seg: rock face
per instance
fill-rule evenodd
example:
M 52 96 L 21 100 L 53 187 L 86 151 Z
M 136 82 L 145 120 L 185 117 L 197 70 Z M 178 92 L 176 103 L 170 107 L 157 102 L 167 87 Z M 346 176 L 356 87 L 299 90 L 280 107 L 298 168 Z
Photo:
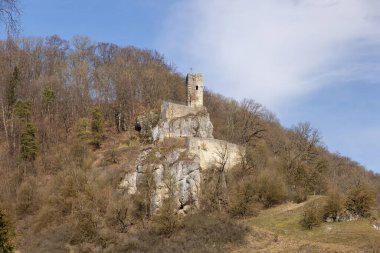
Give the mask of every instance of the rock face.
M 186 117 L 175 118 L 175 119 L 164 121 L 160 121 L 157 126 L 152 129 L 152 133 L 153 141 L 161 141 L 165 138 L 188 137 L 213 138 L 212 131 L 213 133 L 213 126 L 209 118 L 209 114 L 200 116 L 194 115 L 190 115 Z
M 151 142 L 153 141 L 152 136 L 152 129 L 157 125 L 160 118 L 160 115 L 154 112 L 150 112 L 144 115 L 141 115 L 136 119 L 135 130 L 139 131 L 142 138 L 146 141 Z
M 142 150 L 140 154 L 135 163 L 135 171 L 132 172 L 127 174 L 126 175 L 119 185 L 119 188 L 124 190 L 126 193 L 131 194 L 135 194 L 137 191 L 137 182 L 139 177 L 143 176 L 142 173 L 142 163 L 147 159 L 147 155 L 152 151 L 151 147 L 150 149 Z
M 200 161 L 200 166 L 205 169 L 210 168 L 214 166 L 223 166 L 227 169 L 231 168 L 237 165 L 241 162 L 244 155 L 244 150 L 241 146 L 221 140 L 210 138 L 206 138 L 190 137 L 186 139 L 186 145 L 188 152 L 189 152 L 198 156 Z
M 213 138 L 213 126 L 211 122 L 206 108 L 202 106 L 200 107 L 189 107 L 184 105 L 176 104 L 168 102 L 164 102 L 161 107 L 161 113 L 159 114 L 152 112 L 146 114 L 138 117 L 136 123 L 135 127 L 145 139 L 153 142 L 162 141 L 166 138 L 189 137 L 209 138 Z
M 151 113 L 139 118 L 136 125 L 144 139 L 154 143 L 153 147 L 143 150 L 136 162 L 134 171 L 127 174 L 120 184 L 120 188 L 129 194 L 135 194 L 140 191 L 146 191 L 145 187 L 149 184 L 150 208 L 152 214 L 161 207 L 164 200 L 173 195 L 177 212 L 185 214 L 193 208 L 200 207 L 198 198 L 200 190 L 202 171 L 214 167 L 222 166 L 226 170 L 240 163 L 245 151 L 241 146 L 213 138 L 213 127 L 202 99 L 202 103 L 190 103 L 189 106 L 167 102 L 162 103 L 160 115 Z M 184 144 L 169 150 L 163 148 L 165 139 L 182 140 Z M 202 91 L 195 81 L 193 88 L 198 91 Z
M 164 199 L 173 193 L 177 211 L 185 213 L 193 207 L 198 207 L 198 193 L 201 177 L 199 157 L 190 155 L 185 151 L 180 149 L 176 149 L 165 155 L 153 149 L 149 149 L 142 152 L 136 163 L 136 169 L 134 172 L 127 174 L 120 184 L 120 188 L 124 189 L 129 194 L 135 194 L 140 187 L 143 187 L 144 181 L 151 177 L 153 183 L 150 190 L 151 200 L 151 212 L 154 213 L 162 204 Z M 152 162 L 152 155 L 154 159 Z

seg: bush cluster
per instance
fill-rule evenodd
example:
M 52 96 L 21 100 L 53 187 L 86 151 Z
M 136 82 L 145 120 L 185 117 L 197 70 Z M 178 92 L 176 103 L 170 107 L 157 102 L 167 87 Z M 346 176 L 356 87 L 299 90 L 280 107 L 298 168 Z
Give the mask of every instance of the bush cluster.
M 304 228 L 309 229 L 311 229 L 318 226 L 322 223 L 322 214 L 320 208 L 316 202 L 315 201 L 310 203 L 305 207 L 305 208 L 301 222 L 301 224 Z

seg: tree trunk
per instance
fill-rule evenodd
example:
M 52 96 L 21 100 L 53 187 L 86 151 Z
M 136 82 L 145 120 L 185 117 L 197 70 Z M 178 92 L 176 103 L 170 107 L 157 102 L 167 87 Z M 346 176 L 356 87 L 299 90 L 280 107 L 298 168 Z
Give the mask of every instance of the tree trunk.
M 4 104 L 2 100 L 1 104 L 2 108 L 2 112 L 3 122 L 5 135 L 6 141 L 8 148 L 9 149 L 10 147 L 9 142 L 8 129 L 7 124 L 7 120 L 5 114 Z

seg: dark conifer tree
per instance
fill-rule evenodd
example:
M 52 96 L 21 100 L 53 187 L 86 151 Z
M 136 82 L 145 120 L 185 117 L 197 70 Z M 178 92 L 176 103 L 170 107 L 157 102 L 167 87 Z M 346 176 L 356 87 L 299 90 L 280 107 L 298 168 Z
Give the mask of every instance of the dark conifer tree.
M 92 133 L 92 143 L 95 147 L 96 148 L 100 148 L 103 138 L 103 127 L 104 121 L 102 113 L 99 106 L 96 106 L 92 111 L 91 131 Z
M 32 123 L 28 122 L 25 127 L 24 131 L 21 135 L 21 155 L 22 159 L 30 161 L 32 161 L 36 159 L 38 152 L 38 146 L 36 138 L 36 132 L 35 128 Z
M 12 234 L 9 226 L 8 221 L 3 211 L 1 209 L 0 212 L 0 252 L 3 253 L 9 253 L 13 252 L 13 247 L 11 237 L 12 239 Z

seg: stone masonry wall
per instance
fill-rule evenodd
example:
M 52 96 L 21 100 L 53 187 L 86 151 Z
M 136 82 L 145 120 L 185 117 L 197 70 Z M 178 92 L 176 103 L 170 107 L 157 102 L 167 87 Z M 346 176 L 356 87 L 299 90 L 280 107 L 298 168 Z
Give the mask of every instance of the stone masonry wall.
M 208 138 L 212 138 L 213 126 L 210 120 L 209 115 L 206 108 L 202 107 L 194 108 L 182 105 L 174 104 L 175 103 L 164 102 L 161 108 L 161 116 L 159 121 L 157 125 L 151 129 L 153 141 L 161 141 L 165 138 L 197 137 Z
M 163 102 L 162 106 L 161 107 L 161 120 L 164 121 L 182 117 L 193 114 L 194 115 L 195 115 L 203 111 L 206 111 L 205 107 L 201 106 L 202 107 L 191 107 L 184 105 L 177 104 L 169 102 Z
M 203 105 L 203 75 L 201 74 L 188 74 L 186 79 L 187 85 L 187 105 L 190 107 L 202 107 Z

